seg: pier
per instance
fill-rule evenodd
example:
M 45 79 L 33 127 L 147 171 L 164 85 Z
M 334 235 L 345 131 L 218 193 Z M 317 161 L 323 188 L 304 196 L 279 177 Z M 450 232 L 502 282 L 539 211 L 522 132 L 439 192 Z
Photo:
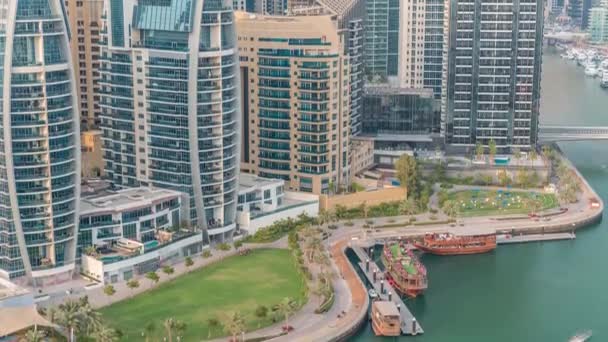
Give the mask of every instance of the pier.
M 517 235 L 497 235 L 496 240 L 497 244 L 510 244 L 531 242 L 548 241 L 568 240 L 572 240 L 576 238 L 575 233 L 552 233 L 550 234 L 539 234 Z
M 361 261 L 359 266 L 369 282 L 382 300 L 389 300 L 395 303 L 399 309 L 401 317 L 401 332 L 405 335 L 414 335 L 423 334 L 424 332 L 420 324 L 409 310 L 399 295 L 395 290 L 388 282 L 384 281 L 384 276 L 377 264 L 371 259 L 361 246 L 353 245 L 352 248 Z

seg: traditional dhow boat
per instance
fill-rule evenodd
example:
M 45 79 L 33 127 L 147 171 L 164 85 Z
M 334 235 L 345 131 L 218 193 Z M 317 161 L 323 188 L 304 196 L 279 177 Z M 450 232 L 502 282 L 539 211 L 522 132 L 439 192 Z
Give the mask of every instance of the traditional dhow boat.
M 371 317 L 373 330 L 376 336 L 401 336 L 401 317 L 399 311 L 394 302 L 388 301 L 376 301 L 372 303 Z
M 427 272 L 425 267 L 407 244 L 403 242 L 399 242 L 385 246 L 382 255 L 382 261 L 386 270 L 386 278 L 393 288 L 403 295 L 411 297 L 416 297 L 424 292 L 428 286 Z
M 415 247 L 425 252 L 438 255 L 455 255 L 474 254 L 490 252 L 496 248 L 496 234 L 472 235 L 467 235 L 459 236 L 448 233 L 442 233 L 440 234 L 426 234 L 421 242 L 414 243 Z

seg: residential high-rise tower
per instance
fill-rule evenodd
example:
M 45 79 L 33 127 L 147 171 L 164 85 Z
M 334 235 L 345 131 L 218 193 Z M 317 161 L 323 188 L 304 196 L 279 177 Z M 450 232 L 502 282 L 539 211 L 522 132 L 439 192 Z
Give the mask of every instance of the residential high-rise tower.
M 0 197 L 0 276 L 7 278 L 21 278 L 37 285 L 49 284 L 70 279 L 75 265 L 75 261 L 80 185 L 80 168 L 79 115 L 74 76 L 69 46 L 69 35 L 63 2 L 59 0 L 2 0 L 0 6 L 0 113 Z
M 264 177 L 284 179 L 289 187 L 296 190 L 318 193 L 327 193 L 331 186 L 347 186 L 349 177 L 350 103 L 350 61 L 333 19 L 330 15 L 307 16 L 261 16 L 238 12 L 236 16 L 241 70 L 243 123 L 242 132 L 242 168 Z
M 529 149 L 537 143 L 538 129 L 543 29 L 543 2 L 539 0 L 491 0 L 450 0 L 449 11 L 443 91 L 442 117 L 445 141 L 453 147 L 470 147 L 478 143 L 486 145 L 493 139 L 500 151 L 515 148 Z
M 181 191 L 189 195 L 188 214 L 182 221 L 200 228 L 213 240 L 229 237 L 235 226 L 237 183 L 239 164 L 239 96 L 238 63 L 231 0 L 106 0 L 102 36 L 100 85 L 105 167 L 106 175 L 119 187 L 147 185 Z
M 100 48 L 98 44 L 101 25 L 101 16 L 103 5 L 103 0 L 67 0 L 65 2 L 68 15 L 70 32 L 71 38 L 70 45 L 77 84 L 76 88 L 80 105 L 81 127 L 84 130 L 98 128 L 100 123 L 99 115 L 100 111 L 98 103 L 99 97 L 96 91 L 97 86 L 96 82 L 99 77 L 99 63 Z

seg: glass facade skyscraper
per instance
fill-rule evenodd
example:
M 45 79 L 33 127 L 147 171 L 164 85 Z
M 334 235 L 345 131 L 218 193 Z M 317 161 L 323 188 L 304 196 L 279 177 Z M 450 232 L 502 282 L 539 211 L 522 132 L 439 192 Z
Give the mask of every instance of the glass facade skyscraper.
M 232 4 L 232 0 L 107 0 L 103 19 L 100 81 L 104 157 L 106 174 L 117 186 L 128 187 L 146 185 L 177 190 L 189 195 L 189 215 L 181 221 L 200 228 L 212 239 L 223 239 L 231 234 L 235 226 L 239 147 L 239 88 Z
M 80 186 L 80 154 L 78 106 L 69 47 L 69 36 L 63 3 L 59 0 L 0 0 L 0 118 L 0 277 L 25 279 L 37 285 L 44 285 L 70 279 L 75 264 L 77 221 Z
M 452 146 L 470 147 L 478 143 L 486 145 L 493 139 L 501 151 L 516 147 L 526 149 L 536 144 L 538 132 L 542 47 L 543 17 L 543 2 L 539 0 L 494 0 L 490 1 L 472 0 L 450 0 L 449 5 L 449 21 L 447 52 L 443 89 L 442 117 L 446 142 Z
M 364 47 L 364 52 L 366 68 L 366 73 L 370 78 L 377 77 L 383 80 L 390 76 L 397 76 L 398 72 L 399 46 L 400 0 L 367 0 L 366 5 L 367 17 L 365 22 Z

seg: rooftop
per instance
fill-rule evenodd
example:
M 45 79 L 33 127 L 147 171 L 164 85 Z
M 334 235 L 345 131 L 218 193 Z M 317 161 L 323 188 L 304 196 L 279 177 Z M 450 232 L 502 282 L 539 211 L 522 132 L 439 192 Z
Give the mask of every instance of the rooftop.
M 183 194 L 177 191 L 166 189 L 140 187 L 121 190 L 115 192 L 107 189 L 103 189 L 98 192 L 94 192 L 88 196 L 81 199 L 80 215 L 93 213 L 98 211 L 117 210 L 125 209 L 131 207 L 139 207 L 146 204 L 149 205 L 160 199 L 183 196 Z
M 377 309 L 379 313 L 383 316 L 400 316 L 400 313 L 394 302 L 390 301 L 375 301 L 373 304 Z
M 248 188 L 259 187 L 263 187 L 271 185 L 275 185 L 275 186 L 279 185 L 284 184 L 284 181 L 279 179 L 273 179 L 260 177 L 252 174 L 240 173 L 239 178 L 239 192 L 247 192 Z

